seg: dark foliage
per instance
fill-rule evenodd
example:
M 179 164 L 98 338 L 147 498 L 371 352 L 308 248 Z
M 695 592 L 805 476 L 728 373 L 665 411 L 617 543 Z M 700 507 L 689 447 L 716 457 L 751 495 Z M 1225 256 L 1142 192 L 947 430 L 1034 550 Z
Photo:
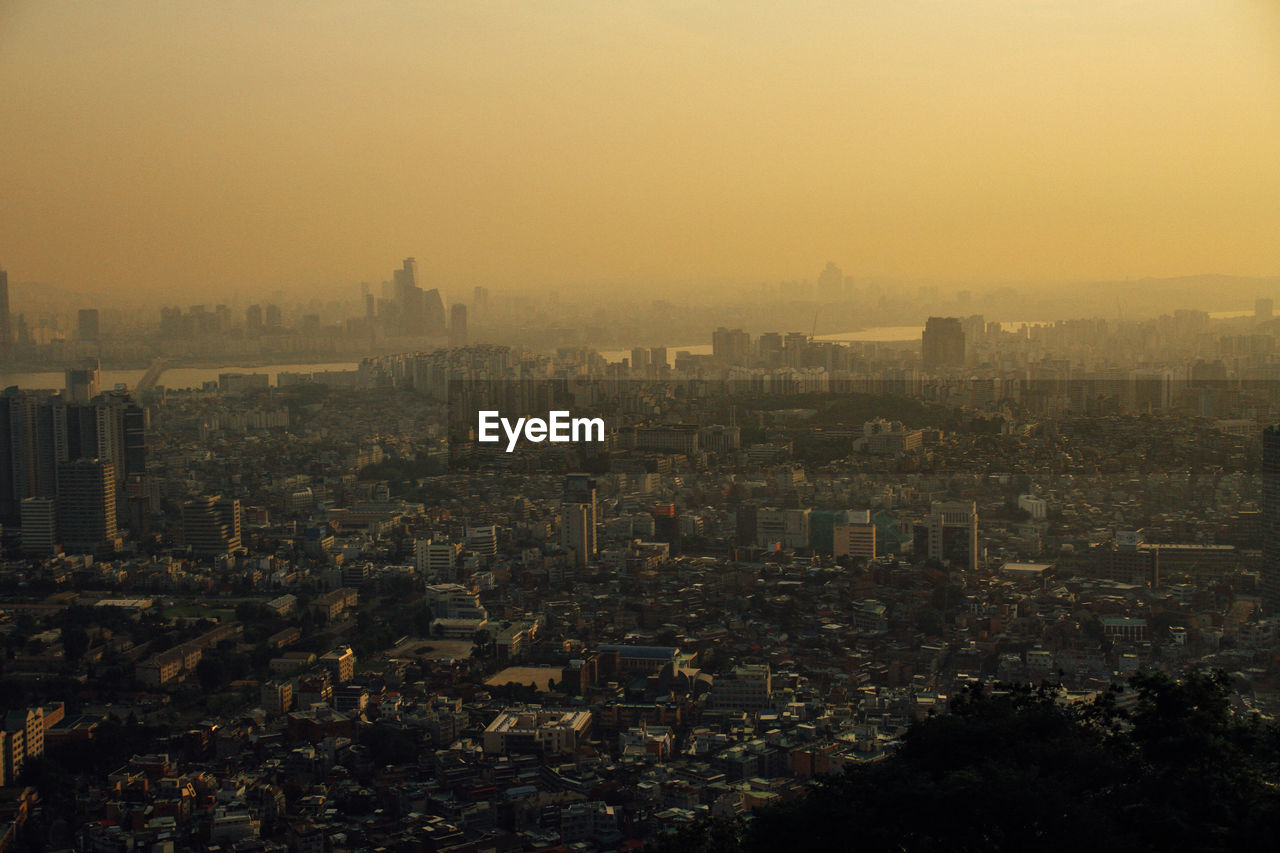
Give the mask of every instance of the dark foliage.
M 898 751 L 884 760 L 863 763 L 820 781 L 805 797 L 760 811 L 747 823 L 710 822 L 687 829 L 654 847 L 658 850 L 773 851 L 787 848 L 927 851 L 1056 850 L 1126 851 L 1275 849 L 1280 841 L 1280 793 L 1275 786 L 1280 760 L 1280 738 L 1275 727 L 1234 721 L 1228 711 L 1227 676 L 1191 674 L 1177 681 L 1165 675 L 1136 676 L 1124 693 L 1114 691 L 1089 702 L 1069 702 L 1058 688 L 1013 688 L 1001 692 L 968 691 L 954 700 L 950 714 L 931 717 L 911 727 Z M 1127 705 L 1116 700 L 1136 693 L 1136 701 Z

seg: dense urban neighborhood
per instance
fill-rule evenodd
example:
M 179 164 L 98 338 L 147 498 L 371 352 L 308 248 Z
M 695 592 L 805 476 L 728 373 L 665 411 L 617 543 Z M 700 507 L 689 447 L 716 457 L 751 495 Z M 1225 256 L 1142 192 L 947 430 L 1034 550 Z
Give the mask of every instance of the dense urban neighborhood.
M 1279 710 L 1274 517 L 1280 495 L 1280 439 L 1262 426 L 1277 419 L 1271 327 L 1218 336 L 1206 315 L 1185 312 L 1142 324 L 1064 323 L 1009 332 L 979 318 L 929 320 L 920 348 L 717 330 L 707 356 L 639 347 L 617 362 L 578 347 L 543 356 L 488 344 L 370 357 L 348 371 L 225 374 L 197 389 L 102 389 L 96 364 L 69 369 L 62 392 L 9 388 L 0 400 L 5 558 L 0 575 L 2 849 L 90 851 L 618 851 L 676 842 L 688 828 L 738 821 L 805 800 L 836 774 L 893 758 L 921 722 L 947 716 L 972 691 L 1055 684 L 1060 701 L 1138 703 L 1131 681 L 1159 673 L 1217 672 L 1228 718 L 1268 724 Z M 477 440 L 476 406 L 521 413 L 567 408 L 604 419 L 604 441 L 554 446 L 524 441 L 513 451 Z M 1126 334 L 1178 368 L 1122 365 Z

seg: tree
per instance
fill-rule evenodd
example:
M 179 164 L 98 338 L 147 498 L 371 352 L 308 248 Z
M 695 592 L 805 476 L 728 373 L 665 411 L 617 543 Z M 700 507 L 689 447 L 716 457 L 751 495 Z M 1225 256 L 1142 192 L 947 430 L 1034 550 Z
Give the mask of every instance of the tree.
M 196 665 L 196 676 L 203 690 L 207 693 L 212 692 L 221 686 L 226 680 L 226 668 L 223 662 L 219 657 L 211 656 L 204 656 Z
M 1280 842 L 1280 731 L 1274 724 L 1242 723 L 1230 717 L 1227 676 L 1190 673 L 1178 681 L 1166 675 L 1135 676 L 1126 689 L 1138 694 L 1131 711 L 1121 710 L 1114 690 L 1088 702 L 1068 702 L 1060 689 L 1048 686 L 965 691 L 952 702 L 950 713 L 926 718 L 908 729 L 900 749 L 885 760 L 853 764 L 840 774 L 823 778 L 806 796 L 759 811 L 736 841 L 711 822 L 687 831 L 675 849 L 710 850 L 844 849 L 855 838 L 859 849 L 947 851 L 1077 850 L 1118 851 L 1274 849 Z
M 89 648 L 90 642 L 88 635 L 84 628 L 79 625 L 70 625 L 64 627 L 61 632 L 61 639 L 66 660 L 73 666 L 77 665 Z

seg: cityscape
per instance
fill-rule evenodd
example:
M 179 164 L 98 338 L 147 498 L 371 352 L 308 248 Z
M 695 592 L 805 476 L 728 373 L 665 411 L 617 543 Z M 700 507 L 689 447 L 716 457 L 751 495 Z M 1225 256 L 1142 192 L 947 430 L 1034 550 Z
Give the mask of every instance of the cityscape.
M 437 293 L 417 286 L 410 258 L 360 320 L 448 338 L 423 351 L 364 356 L 349 369 L 239 369 L 187 388 L 167 388 L 162 361 L 135 384 L 105 388 L 97 357 L 80 350 L 57 388 L 8 387 L 0 411 L 0 496 L 5 705 L 3 784 L 24 792 L 13 825 L 57 849 L 357 850 L 624 849 L 709 818 L 730 819 L 801 795 L 815 778 L 892 755 L 913 723 L 936 715 L 973 685 L 1054 684 L 1078 702 L 1146 672 L 1228 671 L 1225 697 L 1239 718 L 1269 722 L 1277 713 L 1280 532 L 1280 420 L 1273 299 L 1259 296 L 1253 313 L 1223 318 L 1188 309 L 1146 320 L 1076 319 L 1009 329 L 980 315 L 928 318 L 916 340 L 832 342 L 803 333 L 710 328 L 695 351 L 638 345 L 614 360 L 587 346 L 544 353 L 467 340 L 467 315 L 484 313 L 485 291 L 445 312 Z M 512 413 L 568 405 L 609 425 L 603 443 L 483 446 L 472 413 L 481 400 Z M 242 327 L 221 312 L 163 310 L 161 323 L 230 323 L 250 340 L 279 325 L 280 308 L 250 306 Z M 82 310 L 68 347 L 95 344 L 95 314 Z
M 0 8 L 0 505 L 0 853 L 667 853 L 1267 850 L 1280 843 L 1280 178 L 1276 14 L 1264 3 L 1175 0 L 935 3 L 409 3 L 16 2 Z

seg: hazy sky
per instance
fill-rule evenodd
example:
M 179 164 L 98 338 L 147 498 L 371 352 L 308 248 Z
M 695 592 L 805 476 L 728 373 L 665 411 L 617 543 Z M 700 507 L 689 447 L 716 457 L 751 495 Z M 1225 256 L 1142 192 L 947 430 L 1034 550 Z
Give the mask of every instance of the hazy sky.
M 190 301 L 225 292 L 387 279 L 402 256 L 415 255 L 427 284 L 444 286 L 622 279 L 813 278 L 829 258 L 854 275 L 981 280 L 1115 278 L 1212 272 L 1246 275 L 1280 274 L 1280 20 L 1274 0 L 863 0 L 769 2 L 680 0 L 307 2 L 0 0 L 0 262 L 14 280 L 47 282 L 87 292 L 161 289 Z

